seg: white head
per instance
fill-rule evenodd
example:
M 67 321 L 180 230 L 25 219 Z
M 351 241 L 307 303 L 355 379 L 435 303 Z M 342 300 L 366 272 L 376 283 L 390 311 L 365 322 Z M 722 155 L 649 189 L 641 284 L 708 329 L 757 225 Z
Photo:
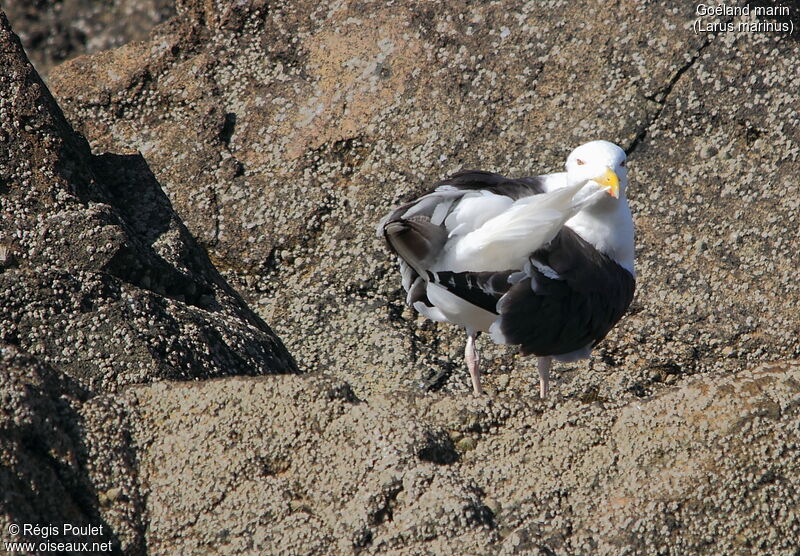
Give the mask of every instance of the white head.
M 613 143 L 601 139 L 583 144 L 572 151 L 568 157 L 565 165 L 567 172 L 567 181 L 571 184 L 587 181 L 594 184 L 599 189 L 605 189 L 611 197 L 624 199 L 627 182 L 626 154 L 623 149 Z

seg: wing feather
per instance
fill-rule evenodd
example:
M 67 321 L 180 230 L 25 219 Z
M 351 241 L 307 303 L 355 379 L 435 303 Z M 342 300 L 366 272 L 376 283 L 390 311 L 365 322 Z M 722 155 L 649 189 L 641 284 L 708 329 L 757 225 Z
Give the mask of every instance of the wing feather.
M 450 237 L 444 246 L 445 254 L 435 262 L 435 268 L 456 271 L 490 271 L 522 268 L 529 254 L 553 239 L 567 221 L 582 208 L 583 203 L 575 200 L 575 196 L 586 184 L 579 184 L 535 196 L 519 199 L 507 209 L 489 219 L 469 233 L 457 238 Z

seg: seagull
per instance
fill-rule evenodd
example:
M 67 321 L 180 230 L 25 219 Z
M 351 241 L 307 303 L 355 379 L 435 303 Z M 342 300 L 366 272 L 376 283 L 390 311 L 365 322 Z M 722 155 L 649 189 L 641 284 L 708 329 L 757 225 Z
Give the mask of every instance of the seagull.
M 547 397 L 552 360 L 567 362 L 585 359 L 621 318 L 632 301 L 635 288 L 634 251 L 634 227 L 625 192 L 628 184 L 625 151 L 609 141 L 595 140 L 575 148 L 567 158 L 564 172 L 514 179 L 487 171 L 463 170 L 435 184 L 433 190 L 393 210 L 379 222 L 378 233 L 397 256 L 407 304 L 429 320 L 457 324 L 466 330 L 465 360 L 475 395 L 482 394 L 476 336 L 483 331 L 496 343 L 518 345 L 522 355 L 536 355 L 541 398 Z

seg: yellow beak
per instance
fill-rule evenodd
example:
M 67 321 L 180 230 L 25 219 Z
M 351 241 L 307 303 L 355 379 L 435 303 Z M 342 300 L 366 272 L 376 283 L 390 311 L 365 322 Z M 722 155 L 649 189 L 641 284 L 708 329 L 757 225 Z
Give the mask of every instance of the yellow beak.
M 615 198 L 618 198 L 619 194 L 619 180 L 617 175 L 612 169 L 607 167 L 603 175 L 592 179 L 594 181 L 604 186 L 609 188 L 608 193 Z

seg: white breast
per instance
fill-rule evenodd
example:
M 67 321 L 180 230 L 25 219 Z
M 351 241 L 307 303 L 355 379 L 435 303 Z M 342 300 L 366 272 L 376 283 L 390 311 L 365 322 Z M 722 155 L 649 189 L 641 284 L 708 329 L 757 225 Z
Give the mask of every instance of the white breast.
M 607 255 L 628 271 L 635 277 L 634 260 L 635 255 L 634 238 L 634 228 L 630 210 L 626 199 L 622 199 L 612 204 L 613 209 L 609 211 L 592 207 L 579 213 L 565 223 L 569 227 L 599 251 Z

